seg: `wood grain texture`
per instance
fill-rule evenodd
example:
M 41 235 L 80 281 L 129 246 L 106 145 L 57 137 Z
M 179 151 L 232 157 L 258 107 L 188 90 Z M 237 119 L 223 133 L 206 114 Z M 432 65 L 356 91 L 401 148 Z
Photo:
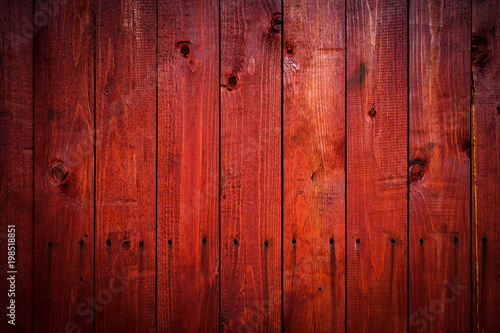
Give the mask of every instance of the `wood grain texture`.
M 359 0 L 348 0 L 347 5 L 347 83 L 347 245 L 347 331 L 362 332 L 401 332 L 407 328 L 407 124 L 407 2 L 399 0 L 383 1 Z
M 219 95 L 218 0 L 176 0 L 160 2 L 158 32 L 159 36 L 158 143 L 158 332 L 217 332 L 219 327 L 219 297 L 219 221 L 218 217 L 219 197 L 218 177 L 219 173 Z
M 473 250 L 475 254 L 473 260 L 476 264 L 472 266 L 475 289 L 476 303 L 473 308 L 475 323 L 474 328 L 479 332 L 498 332 L 500 328 L 499 324 L 500 312 L 500 266 L 498 262 L 498 253 L 500 253 L 500 226 L 498 222 L 500 214 L 500 208 L 498 204 L 500 200 L 500 122 L 500 2 L 495 0 L 472 1 L 472 66 L 474 78 L 473 85 L 473 133 L 474 141 L 473 168 L 472 172 L 474 185 L 473 192 L 474 221 L 473 226 Z
M 281 136 L 281 10 L 280 1 L 263 1 L 221 0 L 221 75 L 220 79 L 221 109 L 221 198 L 220 206 L 221 240 L 221 330 L 227 332 L 243 331 L 262 332 L 277 332 L 281 330 Z
M 0 231 L 0 307 L 7 308 L 7 225 L 16 224 L 17 243 L 16 328 L 0 319 L 0 332 L 358 332 L 499 332 L 500 309 L 499 228 L 500 174 L 500 0 L 315 0 L 26 0 L 0 2 Z
M 35 146 L 35 196 L 34 283 L 36 308 L 33 325 L 39 332 L 60 332 L 79 329 L 83 332 L 93 332 L 93 325 L 78 310 L 80 304 L 85 304 L 93 297 L 94 217 L 93 175 L 94 171 L 94 85 L 94 12 L 93 3 L 86 0 L 62 1 L 48 15 L 42 8 L 46 2 L 37 0 L 35 4 L 35 21 L 38 27 L 34 42 Z M 86 305 L 87 311 L 91 305 Z
M 470 222 L 470 155 L 471 151 L 470 120 L 471 73 L 470 66 L 470 29 L 471 13 L 470 2 L 450 1 L 419 0 L 411 2 L 410 13 L 410 151 L 409 155 L 410 205 L 409 223 L 410 227 L 410 293 L 410 332 L 463 332 L 471 330 L 471 298 L 470 279 L 471 275 Z
M 96 148 L 96 308 L 100 304 L 102 308 L 96 316 L 96 330 L 103 332 L 155 332 L 156 298 L 156 90 L 156 0 L 146 0 L 138 2 L 130 0 L 120 1 L 98 1 L 97 17 Z
M 0 281 L 0 306 L 5 313 L 0 323 L 0 332 L 13 332 L 17 330 L 28 332 L 33 330 L 33 39 L 32 33 L 22 31 L 26 21 L 32 21 L 33 13 L 33 0 L 13 1 L 1 0 L 0 5 L 2 9 L 0 16 L 0 175 L 0 247 L 3 253 L 0 262 L 0 270 L 2 274 Z M 8 233 L 8 225 L 15 225 L 16 241 L 14 270 L 8 267 L 7 256 L 9 238 Z M 7 278 L 11 274 L 6 274 L 7 271 L 17 271 L 16 278 L 15 298 L 9 296 L 11 288 Z M 10 299 L 14 299 L 16 308 L 15 327 L 7 323 L 12 319 L 7 316 Z
M 345 107 L 345 1 L 320 1 L 315 3 L 301 0 L 287 0 L 284 4 L 284 98 L 283 113 L 284 139 L 284 182 L 283 269 L 284 327 L 287 332 L 343 332 L 345 328 Z

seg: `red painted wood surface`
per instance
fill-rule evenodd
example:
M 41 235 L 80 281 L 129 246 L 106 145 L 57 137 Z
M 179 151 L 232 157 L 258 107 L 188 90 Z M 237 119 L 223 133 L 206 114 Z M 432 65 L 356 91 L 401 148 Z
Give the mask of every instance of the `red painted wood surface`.
M 277 332 L 281 330 L 281 139 L 281 32 L 282 28 L 281 5 L 280 1 L 244 1 L 222 0 L 220 4 L 221 40 L 220 106 L 221 128 L 221 180 L 220 216 L 221 230 L 221 279 L 220 302 L 221 329 L 226 332 L 240 331 L 265 332 Z
M 471 330 L 471 262 L 470 165 L 471 142 L 470 129 L 471 64 L 470 59 L 470 3 L 461 1 L 439 2 L 423 0 L 412 2 L 410 10 L 410 120 L 409 147 L 410 213 L 409 217 L 410 237 L 409 242 L 410 254 L 409 308 L 410 332 L 463 332 Z
M 500 112 L 500 43 L 499 0 L 448 1 L 306 0 L 171 0 L 49 0 L 2 2 L 0 43 L 0 306 L 7 307 L 7 225 L 16 224 L 17 240 L 16 327 L 9 325 L 3 313 L 0 331 L 53 332 L 310 332 L 495 332 L 499 331 L 498 208 L 500 189 L 498 156 Z
M 345 134 L 345 32 L 344 28 L 345 16 L 344 1 L 320 1 L 316 3 L 300 0 L 291 0 L 284 3 L 285 20 L 284 39 L 284 99 L 283 110 L 284 146 L 283 179 L 284 183 L 283 266 L 283 317 L 284 327 L 287 332 L 341 332 L 345 330 Z
M 347 331 L 360 332 L 401 332 L 407 328 L 407 161 L 407 41 L 407 2 L 398 0 L 381 2 L 360 0 L 353 0 L 347 2 L 347 83 L 347 117 L 346 121 L 347 161 L 347 231 L 346 249 L 347 253 Z
M 176 0 L 163 2 L 159 5 L 158 48 L 158 184 L 158 332 L 214 332 L 218 331 L 219 267 L 219 226 L 218 222 L 219 194 L 218 180 L 219 172 L 219 95 L 218 2 L 213 0 L 193 1 Z
M 33 331 L 33 134 L 33 46 L 32 33 L 26 29 L 23 19 L 32 21 L 33 9 L 33 0 L 15 2 L 1 0 L 0 5 L 3 9 L 0 15 L 0 152 L 0 232 L 0 241 L 2 252 L 0 272 L 14 271 L 18 273 L 2 275 L 0 279 L 0 307 L 3 311 L 0 323 L 0 332 L 12 332 L 12 326 L 7 322 L 13 319 L 19 329 L 26 332 Z M 16 253 L 14 267 L 9 267 L 7 251 Z M 15 225 L 15 248 L 8 244 L 12 235 L 12 229 L 8 225 Z M 15 301 L 15 318 L 5 316 L 11 312 L 11 300 Z M 11 288 L 11 280 L 6 280 L 15 274 L 16 281 L 15 288 Z
M 96 53 L 97 58 L 96 77 L 96 242 L 96 281 L 95 288 L 96 310 L 99 305 L 103 308 L 96 316 L 96 330 L 103 332 L 129 331 L 134 332 L 154 332 L 156 311 L 156 192 L 156 1 L 103 1 L 98 2 L 97 9 Z
M 62 332 L 69 330 L 93 331 L 93 323 L 86 320 L 90 317 L 80 314 L 92 308 L 88 301 L 94 293 L 94 99 L 94 5 L 86 0 L 76 0 L 59 5 L 50 14 L 42 9 L 42 1 L 35 1 L 35 21 L 38 27 L 34 42 L 34 135 L 35 139 L 34 180 L 35 205 L 34 210 L 34 329 L 41 332 Z
M 472 173 L 473 179 L 473 228 L 471 236 L 473 237 L 473 260 L 476 264 L 472 266 L 475 290 L 474 294 L 475 300 L 472 311 L 474 315 L 475 323 L 473 327 L 475 332 L 495 332 L 499 330 L 500 306 L 500 266 L 498 262 L 498 253 L 500 253 L 500 228 L 499 223 L 500 209 L 498 203 L 500 199 L 500 180 L 499 176 L 500 164 L 500 15 L 500 2 L 493 0 L 486 1 L 473 1 L 472 12 L 472 55 L 473 83 L 472 126 L 474 144 Z

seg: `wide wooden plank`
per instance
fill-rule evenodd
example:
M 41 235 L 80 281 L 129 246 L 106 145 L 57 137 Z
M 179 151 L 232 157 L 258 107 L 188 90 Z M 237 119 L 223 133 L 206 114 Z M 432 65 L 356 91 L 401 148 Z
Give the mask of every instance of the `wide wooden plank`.
M 283 117 L 284 134 L 283 143 L 284 166 L 283 251 L 283 321 L 286 332 L 343 332 L 345 328 L 345 88 L 345 2 L 324 0 L 313 2 L 302 0 L 286 0 L 284 4 L 285 27 L 284 32 L 284 94 Z
M 471 70 L 470 57 L 471 3 L 458 0 L 451 1 L 418 0 L 410 2 L 410 135 L 409 150 L 410 212 L 409 218 L 410 232 L 409 242 L 410 254 L 409 328 L 411 332 L 464 332 L 471 330 L 471 298 L 470 279 L 471 275 L 470 220 L 470 157 L 471 149 L 470 122 Z
M 407 328 L 407 143 L 407 9 L 407 1 L 397 0 L 383 1 L 361 0 L 348 0 L 347 5 L 347 85 L 347 240 L 346 248 L 347 254 L 347 331 L 360 332 L 401 332 Z
M 26 28 L 27 22 L 33 22 L 33 0 L 16 1 L 0 0 L 2 11 L 0 18 L 0 182 L 0 241 L 2 252 L 0 267 L 2 274 L 0 281 L 0 308 L 4 311 L 0 326 L 0 331 L 5 332 L 23 331 L 28 332 L 33 331 L 33 32 Z M 11 261 L 6 255 L 15 257 Z M 18 273 L 9 274 L 10 270 Z M 14 281 L 14 289 L 10 286 Z
M 156 0 L 131 1 L 102 0 L 97 3 L 96 132 L 96 306 L 103 306 L 96 319 L 96 330 L 103 332 L 155 332 L 156 298 L 156 123 Z
M 473 95 L 472 125 L 473 133 L 473 204 L 474 228 L 472 232 L 474 252 L 473 278 L 474 282 L 476 303 L 473 307 L 475 322 L 474 328 L 479 332 L 495 332 L 499 330 L 500 306 L 500 266 L 498 262 L 498 253 L 500 253 L 500 226 L 498 222 L 500 214 L 500 178 L 499 174 L 500 166 L 500 36 L 500 2 L 496 0 L 479 1 L 475 0 L 472 7 L 472 41 Z
M 221 74 L 220 78 L 221 110 L 221 196 L 220 200 L 221 246 L 221 288 L 220 292 L 221 330 L 228 331 L 277 332 L 281 330 L 281 137 L 281 32 L 282 28 L 281 5 L 280 0 L 268 0 L 264 1 L 222 0 L 220 4 L 221 18 Z
M 80 330 L 84 332 L 93 332 L 93 312 L 92 301 L 94 281 L 94 194 L 94 15 L 94 4 L 86 0 L 64 1 L 57 2 L 49 7 L 50 15 L 43 10 L 47 1 L 37 0 L 35 4 L 35 22 L 38 27 L 34 42 L 35 146 L 35 189 L 34 290 L 35 311 L 34 326 L 39 332 L 59 332 Z
M 219 327 L 218 303 L 219 285 L 219 223 L 218 219 L 219 131 L 219 89 L 218 85 L 219 65 L 219 39 L 218 0 L 175 0 L 159 2 L 158 41 L 159 45 L 158 92 L 158 286 L 158 332 L 216 332 Z

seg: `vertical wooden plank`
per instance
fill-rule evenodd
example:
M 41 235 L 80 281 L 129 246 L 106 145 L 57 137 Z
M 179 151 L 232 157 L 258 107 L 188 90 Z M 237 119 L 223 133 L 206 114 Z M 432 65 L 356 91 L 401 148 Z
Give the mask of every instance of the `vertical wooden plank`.
M 218 86 L 219 64 L 219 23 L 218 0 L 175 0 L 159 2 L 158 42 L 159 47 L 158 92 L 158 256 L 158 332 L 217 332 L 219 325 L 218 305 L 219 285 L 219 222 L 218 218 L 219 132 L 219 90 Z
M 96 146 L 96 309 L 100 304 L 102 308 L 96 319 L 96 330 L 104 332 L 118 332 L 122 331 L 155 332 L 156 296 L 156 189 L 156 0 L 146 0 L 138 2 L 130 0 L 120 1 L 104 0 L 97 3 L 97 17 Z
M 256 1 L 222 0 L 220 4 L 221 8 L 221 78 L 221 200 L 220 204 L 221 234 L 221 321 L 222 331 L 278 332 L 281 328 L 281 141 L 281 30 L 282 26 L 281 11 L 281 2 L 277 0 Z
M 313 331 L 322 332 L 343 332 L 345 328 L 345 121 L 345 1 L 321 1 L 287 0 L 284 5 L 285 28 L 284 33 L 284 101 L 283 109 L 284 143 L 284 183 L 283 268 L 284 326 L 287 332 Z
M 470 92 L 471 74 L 470 57 L 471 3 L 466 1 L 452 1 L 419 0 L 411 2 L 410 17 L 410 144 L 409 148 L 410 214 L 409 218 L 410 230 L 410 311 L 409 324 L 411 332 L 464 332 L 471 329 L 470 250 L 470 148 L 471 144 L 470 129 Z
M 357 332 L 402 332 L 407 326 L 407 149 L 407 2 L 400 0 L 383 1 L 361 0 L 348 0 L 347 6 L 347 219 L 347 330 Z
M 473 155 L 474 209 L 474 250 L 475 254 L 473 267 L 476 292 L 476 303 L 473 309 L 475 315 L 477 332 L 494 332 L 499 330 L 498 319 L 500 315 L 500 286 L 499 282 L 500 270 L 498 263 L 498 253 L 500 253 L 500 227 L 498 223 L 500 212 L 500 180 L 499 176 L 500 164 L 500 36 L 500 3 L 496 0 L 480 1 L 474 0 L 472 10 L 472 65 L 474 78 L 473 95 Z
M 39 332 L 56 332 L 80 330 L 84 332 L 94 331 L 89 315 L 82 315 L 81 311 L 92 313 L 88 299 L 93 298 L 94 216 L 93 176 L 94 170 L 94 16 L 93 2 L 86 0 L 52 2 L 48 14 L 44 9 L 46 1 L 36 0 L 34 21 L 38 28 L 34 46 L 35 86 L 35 236 L 34 245 L 35 250 L 34 295 L 35 307 L 34 326 Z
M 3 10 L 0 16 L 0 152 L 0 232 L 0 242 L 3 253 L 0 263 L 1 278 L 0 283 L 0 306 L 3 310 L 0 331 L 5 332 L 23 331 L 27 332 L 33 330 L 33 202 L 33 32 L 26 29 L 26 22 L 33 22 L 33 0 L 13 1 L 1 0 L 0 5 Z M 11 299 L 15 302 L 13 317 L 11 313 Z M 8 254 L 15 256 L 10 267 Z M 14 280 L 7 280 L 12 275 L 16 276 Z M 13 274 L 8 274 L 7 271 L 17 271 Z M 14 282 L 15 288 L 11 288 L 11 281 Z M 14 229 L 8 226 L 15 225 Z

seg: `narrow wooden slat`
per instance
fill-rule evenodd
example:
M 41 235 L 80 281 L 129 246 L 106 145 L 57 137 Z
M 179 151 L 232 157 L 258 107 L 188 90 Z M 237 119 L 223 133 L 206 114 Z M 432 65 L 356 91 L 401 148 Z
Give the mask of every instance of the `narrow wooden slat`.
M 500 267 L 498 263 L 498 253 L 500 253 L 500 226 L 498 222 L 500 215 L 500 178 L 499 174 L 500 166 L 500 19 L 500 3 L 496 0 L 480 1 L 474 0 L 472 10 L 472 65 L 474 78 L 473 105 L 473 135 L 475 139 L 473 163 L 473 170 L 474 216 L 473 243 L 475 255 L 473 268 L 473 277 L 476 290 L 476 303 L 473 308 L 475 323 L 474 328 L 479 332 L 495 332 L 499 330 L 500 306 Z
M 156 264 L 156 84 L 156 0 L 146 0 L 138 2 L 131 0 L 119 1 L 101 0 L 97 6 L 96 129 L 96 310 L 101 304 L 102 310 L 96 315 L 96 330 L 102 332 L 155 332 Z
M 33 0 L 15 1 L 1 0 L 0 5 L 3 11 L 0 15 L 0 175 L 0 242 L 3 253 L 0 262 L 0 270 L 2 274 L 0 281 L 0 306 L 3 311 L 0 323 L 0 331 L 5 332 L 23 331 L 28 332 L 33 331 L 33 186 L 33 32 L 26 29 L 26 22 L 32 22 L 33 12 Z M 8 263 L 7 251 L 16 253 L 13 268 Z M 15 229 L 15 249 L 10 243 L 9 232 Z M 11 300 L 15 301 L 15 317 L 6 315 L 11 313 Z M 6 279 L 15 275 L 15 288 L 11 288 L 11 280 Z M 17 274 L 7 274 L 8 271 L 17 271 Z M 13 224 L 15 228 L 8 227 Z
M 323 1 L 286 0 L 284 6 L 285 27 L 284 32 L 284 102 L 283 110 L 284 125 L 284 201 L 283 288 L 284 306 L 283 321 L 286 332 L 343 332 L 345 328 L 345 107 L 345 44 L 345 1 Z
M 384 1 L 360 0 L 348 0 L 347 5 L 347 80 L 346 84 L 347 94 L 347 258 L 347 331 L 358 332 L 402 332 L 407 326 L 407 140 L 407 1 L 398 0 Z
M 218 188 L 219 160 L 219 122 L 218 81 L 219 69 L 218 0 L 175 0 L 159 2 L 158 41 L 159 45 L 158 100 L 158 246 L 158 332 L 217 332 L 219 325 L 218 316 L 219 258 Z
M 470 170 L 470 102 L 471 88 L 470 39 L 471 3 L 459 0 L 451 1 L 417 0 L 410 3 L 410 143 L 409 149 L 410 213 L 409 219 L 410 231 L 410 259 L 409 324 L 411 332 L 463 332 L 471 330 L 470 250 Z
M 220 79 L 221 107 L 221 196 L 220 200 L 221 236 L 221 330 L 228 331 L 277 332 L 281 330 L 281 136 L 281 7 L 280 1 L 272 0 L 260 1 L 222 0 L 220 4 L 221 16 L 221 75 Z
M 50 15 L 43 10 L 47 1 L 37 0 L 35 4 L 35 22 L 38 27 L 34 43 L 35 121 L 35 189 L 34 290 L 35 306 L 34 326 L 37 332 L 61 332 L 70 331 L 93 332 L 92 313 L 92 302 L 94 279 L 93 273 L 94 241 L 94 184 L 93 180 L 94 166 L 94 15 L 93 3 L 86 0 L 65 1 L 55 2 L 49 7 Z

